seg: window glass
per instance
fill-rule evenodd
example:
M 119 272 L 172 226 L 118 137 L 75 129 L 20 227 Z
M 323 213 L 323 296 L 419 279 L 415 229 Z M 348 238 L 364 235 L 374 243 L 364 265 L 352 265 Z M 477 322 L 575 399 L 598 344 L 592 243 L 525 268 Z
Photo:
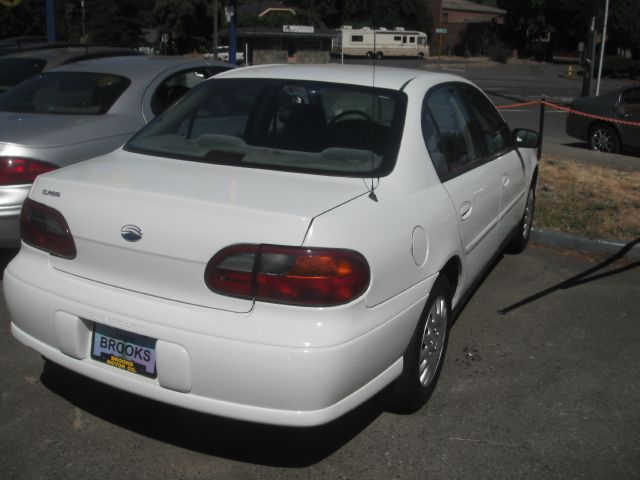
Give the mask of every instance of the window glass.
M 33 77 L 0 97 L 0 111 L 63 114 L 97 115 L 106 113 L 130 84 L 130 80 L 117 75 L 100 73 L 59 72 L 50 72 Z
M 455 87 L 451 86 L 445 86 L 437 89 L 427 95 L 423 108 L 428 110 L 440 135 L 438 151 L 443 152 L 447 159 L 449 167 L 451 173 L 465 169 L 479 158 L 479 152 L 469 127 L 472 121 L 467 110 L 456 94 Z M 432 146 L 426 133 L 425 140 L 428 149 Z
M 624 93 L 622 99 L 623 103 L 631 105 L 640 104 L 640 88 L 636 89 L 632 89 Z
M 423 108 L 422 113 L 422 129 L 424 138 L 431 160 L 438 175 L 441 179 L 450 172 L 449 166 L 445 154 L 441 136 L 434 122 L 431 114 L 427 108 Z
M 27 58 L 9 58 L 5 59 L 0 59 L 0 93 L 1 93 L 29 78 L 41 72 L 45 66 L 46 62 L 43 60 Z
M 397 42 L 401 41 L 401 36 L 394 36 L 394 41 L 398 41 Z
M 410 37 L 410 43 L 415 43 L 415 37 Z
M 363 36 L 361 35 L 352 35 L 351 37 L 351 41 L 354 42 L 363 42 Z
M 318 82 L 263 79 L 216 79 L 202 83 L 188 96 L 161 115 L 131 140 L 126 146 L 127 150 L 172 158 L 256 168 L 263 168 L 349 176 L 384 176 L 393 169 L 400 142 L 406 105 L 406 95 L 400 92 L 386 89 Z
M 151 99 L 151 108 L 154 115 L 158 115 L 168 108 L 194 87 L 213 75 L 227 69 L 225 68 L 207 67 L 209 68 L 201 68 L 185 70 L 174 74 L 169 77 L 158 86 Z
M 512 138 L 510 130 L 491 102 L 476 88 L 469 85 L 460 86 L 478 127 L 484 139 L 489 157 L 493 157 L 512 149 Z

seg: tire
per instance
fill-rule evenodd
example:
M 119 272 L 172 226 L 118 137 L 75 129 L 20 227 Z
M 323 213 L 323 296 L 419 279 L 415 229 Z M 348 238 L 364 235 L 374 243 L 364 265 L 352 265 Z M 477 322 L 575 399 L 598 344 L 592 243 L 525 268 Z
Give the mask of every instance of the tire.
M 373 59 L 374 55 L 373 52 L 367 52 L 366 57 L 369 59 Z
M 617 133 L 613 127 L 605 124 L 598 124 L 590 129 L 589 138 L 589 145 L 592 150 L 608 153 L 619 153 L 620 149 L 620 141 Z
M 443 365 L 448 339 L 448 334 L 451 321 L 451 300 L 452 296 L 450 284 L 446 276 L 441 275 L 435 282 L 410 342 L 404 354 L 403 370 L 401 375 L 394 384 L 393 397 L 393 404 L 404 411 L 414 412 L 421 408 L 431 396 L 436 386 Z
M 419 52 L 421 53 L 418 53 L 417 57 L 419 58 L 417 59 L 423 59 L 425 58 L 425 54 L 423 52 Z
M 521 219 L 511 239 L 505 248 L 506 253 L 517 254 L 525 250 L 528 244 L 530 236 L 535 207 L 535 189 L 536 185 L 534 181 L 530 187 L 528 192 L 524 211 Z
M 379 52 L 377 52 L 376 57 L 377 59 L 381 59 L 383 58 L 383 54 L 380 50 Z

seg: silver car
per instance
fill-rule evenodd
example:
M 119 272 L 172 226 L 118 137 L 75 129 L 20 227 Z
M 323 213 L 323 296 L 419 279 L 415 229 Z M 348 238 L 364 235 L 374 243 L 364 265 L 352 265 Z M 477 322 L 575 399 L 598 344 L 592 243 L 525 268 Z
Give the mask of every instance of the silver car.
M 191 88 L 211 76 L 234 67 L 225 63 L 177 57 L 129 56 L 96 59 L 66 65 L 38 75 L 17 86 L 0 96 L 0 247 L 19 246 L 19 217 L 21 206 L 38 174 L 104 154 L 116 149 L 143 126 L 172 104 Z
M 114 47 L 86 46 L 56 46 L 32 44 L 21 46 L 22 50 L 6 54 L 1 53 L 4 49 L 0 46 L 0 94 L 25 80 L 37 74 L 60 66 L 79 61 L 107 57 L 137 55 L 142 55 L 142 53 L 133 49 Z

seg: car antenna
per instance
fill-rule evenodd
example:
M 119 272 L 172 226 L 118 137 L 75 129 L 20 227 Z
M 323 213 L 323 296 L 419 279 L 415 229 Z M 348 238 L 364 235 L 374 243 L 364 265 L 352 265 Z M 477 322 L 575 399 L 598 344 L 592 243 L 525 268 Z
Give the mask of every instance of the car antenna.
M 372 90 L 371 94 L 372 104 L 372 115 L 375 120 L 375 86 L 376 64 L 376 40 L 377 38 L 375 28 L 374 28 L 373 34 L 374 38 L 373 48 L 372 81 Z M 371 185 L 368 197 L 373 201 L 378 202 L 377 196 L 374 190 L 374 180 L 373 176 L 374 166 L 374 154 L 373 150 L 370 151 L 371 165 Z M 374 133 L 373 128 L 371 128 L 372 144 Z

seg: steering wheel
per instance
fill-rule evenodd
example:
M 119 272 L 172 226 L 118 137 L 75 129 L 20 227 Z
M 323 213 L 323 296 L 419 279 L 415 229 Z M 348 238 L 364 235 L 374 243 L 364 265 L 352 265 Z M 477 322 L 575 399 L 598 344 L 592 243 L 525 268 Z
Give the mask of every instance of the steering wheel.
M 338 122 L 344 118 L 350 115 L 359 116 L 363 118 L 369 122 L 373 122 L 373 120 L 366 112 L 359 110 L 346 110 L 333 117 L 328 124 L 328 128 L 330 129 Z

